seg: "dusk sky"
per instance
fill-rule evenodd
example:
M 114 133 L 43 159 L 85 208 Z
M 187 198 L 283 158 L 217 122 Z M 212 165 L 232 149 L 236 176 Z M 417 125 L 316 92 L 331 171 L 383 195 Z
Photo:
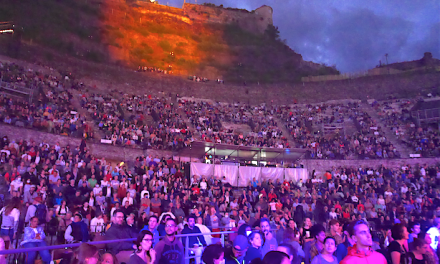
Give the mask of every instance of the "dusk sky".
M 200 4 L 207 2 L 218 5 L 222 4 L 226 7 L 241 8 L 253 10 L 263 5 L 270 5 L 274 11 L 273 17 L 274 25 L 278 26 L 281 36 L 293 50 L 302 55 L 304 60 L 334 65 L 342 72 L 356 72 L 374 68 L 380 61 L 385 62 L 385 54 L 388 54 L 388 63 L 420 59 L 424 52 L 431 52 L 435 58 L 440 58 L 440 0 L 340 0 L 271 0 L 213 0 L 205 1 L 187 0 L 187 2 Z M 167 0 L 169 5 L 181 7 L 184 0 Z M 160 4 L 167 4 L 161 0 Z

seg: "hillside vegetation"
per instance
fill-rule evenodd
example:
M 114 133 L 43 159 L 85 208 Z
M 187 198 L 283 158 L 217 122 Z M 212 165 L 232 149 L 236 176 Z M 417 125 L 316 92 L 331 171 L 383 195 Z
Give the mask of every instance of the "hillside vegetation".
M 266 83 L 299 81 L 302 76 L 314 75 L 337 74 L 337 70 L 327 66 L 304 62 L 300 54 L 295 53 L 279 39 L 278 30 L 274 27 L 269 27 L 265 34 L 256 35 L 243 30 L 236 25 L 209 24 L 191 21 L 174 9 L 167 11 L 165 7 L 152 4 L 139 5 L 122 1 L 104 0 L 99 2 L 88 0 L 4 0 L 0 6 L 0 21 L 13 21 L 17 30 L 21 31 L 23 43 L 41 46 L 44 59 L 49 61 L 53 58 L 51 51 L 99 63 L 113 63 L 135 69 L 139 66 L 156 67 L 166 70 L 172 69 L 173 74 L 182 76 L 195 75 L 212 79 L 220 78 L 230 82 L 257 82 Z

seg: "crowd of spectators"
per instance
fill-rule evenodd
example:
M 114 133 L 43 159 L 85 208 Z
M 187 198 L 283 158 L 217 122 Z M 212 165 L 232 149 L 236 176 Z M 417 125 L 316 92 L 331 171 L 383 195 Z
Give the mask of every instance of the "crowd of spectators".
M 196 133 L 202 141 L 245 146 L 283 148 L 290 148 L 288 140 L 283 134 L 274 118 L 272 108 L 265 105 L 255 106 L 239 103 L 230 104 L 222 103 L 214 103 L 203 101 L 198 102 L 194 101 L 186 101 L 182 103 L 184 104 L 186 114 Z M 244 125 L 249 128 L 249 131 L 238 131 L 235 129 L 226 127 L 223 123 L 239 124 Z
M 0 63 L 0 73 L 3 81 L 35 88 L 34 99 L 30 104 L 27 100 L 4 95 L 0 99 L 0 120 L 4 123 L 41 130 L 57 134 L 88 138 L 93 138 L 95 133 L 94 129 L 100 130 L 100 134 L 107 142 L 115 145 L 168 150 L 179 150 L 188 146 L 195 140 L 225 144 L 257 147 L 286 148 L 296 147 L 307 149 L 307 157 L 314 159 L 380 159 L 399 158 L 401 155 L 385 136 L 382 130 L 391 129 L 401 141 L 423 156 L 439 156 L 440 134 L 438 127 L 428 125 L 417 127 L 407 111 L 416 100 L 397 100 L 381 102 L 373 102 L 372 106 L 377 110 L 386 126 L 383 128 L 365 112 L 361 110 L 358 102 L 334 103 L 323 103 L 315 105 L 297 105 L 291 106 L 261 105 L 253 106 L 243 103 L 223 103 L 195 100 L 185 100 L 176 96 L 129 95 L 114 90 L 100 93 L 77 83 L 70 74 L 45 75 L 19 66 L 15 64 Z M 81 115 L 73 106 L 71 89 L 78 89 L 80 94 L 79 100 L 82 107 L 88 112 L 89 117 Z M 356 131 L 350 134 L 345 131 L 350 124 L 354 125 Z M 290 135 L 284 135 L 281 126 L 285 126 Z M 94 127 L 87 122 L 87 117 L 95 121 Z
M 299 106 L 288 106 L 280 107 L 276 114 L 285 122 L 286 127 L 295 141 L 296 147 L 305 148 L 309 150 L 310 158 L 327 159 L 344 159 L 348 158 L 371 159 L 396 158 L 401 156 L 387 139 L 383 135 L 375 122 L 368 114 L 361 110 L 359 104 L 355 102 L 326 104 Z M 349 119 L 357 131 L 351 134 L 347 134 L 344 129 Z
M 313 174 L 307 181 L 289 182 L 251 180 L 246 188 L 234 188 L 225 181 L 200 175 L 188 179 L 181 164 L 169 158 L 142 156 L 124 163 L 116 163 L 92 157 L 84 140 L 80 146 L 61 146 L 52 142 L 15 141 L 3 136 L 1 142 L 0 171 L 5 205 L 2 211 L 1 236 L 4 241 L 13 241 L 9 245 L 28 247 L 43 246 L 49 243 L 64 243 L 133 238 L 136 242 L 110 243 L 105 248 L 108 258 L 128 263 L 184 263 L 184 249 L 189 248 L 189 255 L 195 257 L 195 263 L 220 263 L 209 260 L 207 251 L 218 260 L 224 258 L 227 263 L 326 263 L 360 263 L 364 262 L 401 264 L 400 259 L 412 259 L 414 263 L 439 263 L 437 254 L 440 223 L 440 166 L 435 166 L 365 167 L 333 168 L 322 175 Z M 74 259 L 88 263 L 85 259 L 99 258 L 93 247 L 82 246 L 74 256 L 58 256 L 63 259 Z M 225 247 L 209 245 L 219 243 L 219 236 L 209 233 L 223 230 L 233 231 L 226 238 Z M 44 263 L 49 263 L 51 255 L 42 249 L 39 254 Z M 192 234 L 188 246 L 185 239 L 180 240 L 175 234 Z M 278 254 L 281 262 L 271 262 L 266 258 Z M 26 254 L 27 263 L 32 263 L 37 254 Z
M 134 146 L 166 150 L 176 150 L 184 148 L 191 142 L 192 138 L 191 132 L 178 112 L 179 105 L 170 98 L 163 97 L 161 98 L 149 95 L 137 96 L 120 93 L 116 91 L 112 91 L 106 94 L 101 94 L 91 93 L 84 91 L 81 95 L 81 105 L 87 110 L 94 120 L 97 126 L 104 133 L 104 139 L 110 140 L 113 145 Z M 152 118 L 151 122 L 147 123 L 148 115 Z
M 83 138 L 93 137 L 93 131 L 90 126 L 86 123 L 85 118 L 78 113 L 71 103 L 72 95 L 68 89 L 77 88 L 78 84 L 67 75 L 63 79 L 49 74 L 43 74 L 29 69 L 27 70 L 17 64 L 0 63 L 0 75 L 3 82 L 32 88 L 33 95 L 33 99 L 31 103 L 25 98 L 9 96 L 5 94 L 1 95 L 0 100 L 0 120 L 4 123 L 17 126 L 36 129 L 52 133 Z
M 412 149 L 413 153 L 421 154 L 423 157 L 436 156 L 440 156 L 440 134 L 438 122 L 436 123 L 423 123 L 418 125 L 415 118 L 410 113 L 411 108 L 417 103 L 418 99 L 392 99 L 394 100 L 380 101 L 375 101 L 371 104 L 387 127 L 387 129 L 390 129 L 396 137 Z

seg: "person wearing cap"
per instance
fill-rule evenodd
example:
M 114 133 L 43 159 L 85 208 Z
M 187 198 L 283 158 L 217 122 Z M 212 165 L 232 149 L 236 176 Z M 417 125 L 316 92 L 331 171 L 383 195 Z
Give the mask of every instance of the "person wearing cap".
M 225 256 L 225 264 L 245 264 L 245 257 L 247 250 L 249 247 L 248 239 L 246 236 L 242 235 L 238 235 L 234 240 L 233 242 L 233 246 L 229 248 L 226 249 Z
M 182 240 L 183 242 L 184 247 L 188 247 L 190 251 L 194 252 L 194 254 L 196 257 L 196 264 L 200 264 L 200 260 L 203 250 L 203 248 L 207 246 L 205 239 L 200 230 L 199 227 L 195 226 L 196 218 L 195 214 L 191 214 L 188 218 L 188 223 L 184 228 L 181 234 L 183 235 L 186 234 L 200 234 L 197 236 L 189 236 L 188 239 L 188 245 L 186 245 L 186 237 Z

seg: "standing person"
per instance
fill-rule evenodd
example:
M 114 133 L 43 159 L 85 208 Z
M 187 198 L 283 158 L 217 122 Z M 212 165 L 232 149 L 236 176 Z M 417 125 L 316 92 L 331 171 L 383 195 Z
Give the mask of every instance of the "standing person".
M 411 233 L 409 234 L 408 245 L 412 245 L 411 244 L 413 241 L 415 237 L 416 239 L 418 235 L 421 231 L 420 223 L 418 222 L 414 222 L 409 226 L 410 228 Z
M 212 240 L 211 231 L 206 225 L 203 225 L 203 219 L 202 217 L 198 217 L 197 219 L 197 223 L 196 225 L 204 235 L 203 235 L 205 239 L 206 244 L 208 245 L 212 244 Z
M 343 225 L 343 236 L 345 237 L 345 241 L 337 246 L 336 252 L 335 254 L 339 262 L 340 262 L 347 256 L 349 248 L 354 246 L 355 242 L 350 234 L 354 233 L 353 232 L 351 229 L 351 232 L 349 229 L 351 228 L 352 229 L 352 227 L 350 223 L 347 223 Z
M 278 246 L 278 243 L 276 239 L 273 234 L 272 234 L 269 220 L 266 218 L 262 218 L 260 221 L 260 230 L 263 232 L 264 236 L 264 240 L 265 240 L 261 250 L 262 255 L 265 256 L 266 253 L 270 251 L 276 250 Z
M 137 234 L 132 233 L 132 230 L 125 224 L 124 219 L 124 213 L 119 209 L 113 213 L 113 222 L 111 226 L 105 234 L 105 239 L 108 240 L 135 238 L 137 237 Z M 106 245 L 109 252 L 117 256 L 118 259 L 122 262 L 127 262 L 130 256 L 133 251 L 132 242 L 128 242 L 112 243 Z
M 250 246 L 247 251 L 245 257 L 245 263 L 247 264 L 251 262 L 255 259 L 258 258 L 261 260 L 263 257 L 261 251 L 261 247 L 264 242 L 263 237 L 263 236 L 260 232 L 256 231 L 253 231 L 248 237 L 248 241 L 249 239 Z
M 155 246 L 159 241 L 159 233 L 157 229 L 158 219 L 159 218 L 155 215 L 154 215 L 150 217 L 148 221 L 148 225 L 144 226 L 141 232 L 145 230 L 146 230 L 150 231 L 153 235 L 153 246 Z
M 248 240 L 246 236 L 242 235 L 239 235 L 234 239 L 232 247 L 228 248 L 225 253 L 225 264 L 246 264 L 245 261 L 245 256 L 249 246 Z
M 46 238 L 43 228 L 38 226 L 39 222 L 38 218 L 35 216 L 30 219 L 30 226 L 25 228 L 23 242 L 22 240 L 21 244 L 23 248 L 28 248 L 41 247 L 46 246 L 45 238 Z M 43 263 L 48 264 L 51 262 L 51 256 L 49 250 L 40 250 L 39 253 L 42 259 Z M 26 264 L 33 264 L 36 257 L 37 251 L 29 251 L 27 254 L 27 259 Z
M 142 230 L 139 234 L 136 241 L 135 240 L 136 250 L 137 250 L 135 254 L 131 255 L 130 260 L 129 258 L 128 264 L 151 264 L 155 263 L 156 257 L 156 253 L 154 249 L 152 248 L 153 240 L 153 235 L 150 231 L 146 230 Z
M 212 244 L 207 246 L 203 252 L 202 257 L 202 261 L 206 264 L 219 264 L 224 263 L 224 249 L 222 245 L 220 244 Z
M 408 252 L 406 248 L 406 244 L 405 244 L 408 239 L 409 234 L 406 227 L 402 224 L 395 224 L 391 229 L 391 233 L 392 237 L 394 240 L 389 244 L 388 249 L 389 254 L 390 252 L 391 260 L 391 264 L 404 264 L 409 263 L 409 257 Z
M 156 260 L 156 264 L 180 264 L 184 263 L 184 248 L 180 240 L 175 237 L 177 229 L 177 224 L 176 220 L 170 217 L 166 220 L 165 224 L 165 228 L 166 236 L 155 246 L 156 256 L 158 256 Z
M 197 236 L 189 236 L 188 239 L 188 245 L 186 245 L 186 237 L 183 237 L 183 243 L 184 247 L 188 247 L 191 252 L 193 252 L 196 257 L 196 264 L 200 264 L 200 260 L 203 250 L 203 248 L 207 245 L 203 235 L 202 234 L 200 230 L 196 225 L 195 227 L 196 216 L 192 213 L 188 218 L 188 223 L 184 228 L 182 232 L 182 235 L 187 234 L 200 234 Z
M 11 242 L 11 244 L 14 238 L 15 240 L 15 236 L 17 229 L 20 216 L 21 202 L 20 198 L 18 197 L 13 197 L 7 206 L 4 207 L 0 212 L 2 216 L 1 228 L 0 235 L 3 236 L 9 236 Z
M 385 257 L 380 253 L 372 250 L 373 241 L 368 224 L 364 220 L 360 220 L 352 223 L 352 228 L 350 228 L 350 235 L 354 241 L 355 245 L 349 248 L 347 256 L 338 264 L 362 264 L 366 263 L 375 264 L 387 264 Z
M 419 232 L 418 238 L 425 241 L 426 244 L 425 253 L 426 251 L 425 255 L 427 262 L 427 263 L 431 264 L 431 263 L 435 264 L 439 264 L 439 259 L 436 253 L 432 248 L 430 245 L 431 243 L 431 238 L 429 234 L 425 232 L 421 232 L 420 234 Z
M 429 229 L 427 232 L 431 238 L 431 243 L 430 245 L 436 253 L 437 250 L 440 237 L 440 218 L 435 218 L 434 221 L 434 226 L 430 228 Z
M 426 250 L 429 246 L 424 240 L 416 238 L 414 238 L 412 243 L 412 251 L 408 253 L 412 264 L 427 264 L 425 256 L 427 250 Z
M 334 219 L 333 219 L 329 221 L 330 230 L 328 236 L 330 236 L 334 238 L 336 242 L 336 246 L 343 242 L 342 237 L 340 233 L 340 223 L 338 220 Z
M 321 253 L 314 258 L 311 263 L 314 264 L 337 264 L 339 263 L 337 259 L 333 254 L 336 250 L 336 240 L 332 237 L 326 237 L 324 240 L 324 247 Z
M 283 244 L 288 244 L 292 246 L 295 249 L 296 253 L 296 262 L 292 264 L 300 263 L 301 259 L 305 258 L 305 253 L 300 244 L 299 243 L 299 237 L 298 237 L 296 232 L 293 228 L 289 227 L 284 231 L 283 238 Z
M 320 225 L 321 224 L 317 224 L 313 226 L 312 226 L 311 230 L 312 236 L 315 240 L 310 243 L 310 250 L 305 250 L 306 252 L 310 252 L 310 255 L 305 258 L 310 260 L 306 263 L 310 263 L 314 258 L 315 257 L 321 253 L 324 248 L 324 240 L 326 237 L 325 230 L 324 226 Z

